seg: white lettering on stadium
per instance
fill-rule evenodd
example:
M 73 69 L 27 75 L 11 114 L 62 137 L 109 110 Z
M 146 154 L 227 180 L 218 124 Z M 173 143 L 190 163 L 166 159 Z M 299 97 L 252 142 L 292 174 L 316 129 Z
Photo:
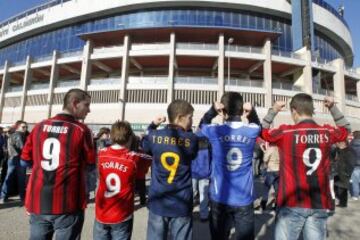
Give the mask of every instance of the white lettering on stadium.
M 124 165 L 117 162 L 111 162 L 113 161 L 109 162 L 101 163 L 101 164 L 104 169 L 113 168 L 119 170 L 123 172 L 127 172 L 128 167 Z
M 296 144 L 300 143 L 305 144 L 317 144 L 328 143 L 329 141 L 329 136 L 326 134 L 311 134 L 303 135 L 295 134 L 295 140 Z
M 44 125 L 43 128 L 43 132 L 48 132 L 62 134 L 67 134 L 68 130 L 68 127 L 60 126 L 54 126 L 48 125 Z
M 36 15 L 36 16 L 22 22 L 15 24 L 12 28 L 13 32 L 20 30 L 23 28 L 27 27 L 40 22 L 44 20 L 44 15 L 42 14 L 40 15 Z
M 9 31 L 9 30 L 7 27 L 6 29 L 0 30 L 0 38 L 5 36 L 8 35 Z

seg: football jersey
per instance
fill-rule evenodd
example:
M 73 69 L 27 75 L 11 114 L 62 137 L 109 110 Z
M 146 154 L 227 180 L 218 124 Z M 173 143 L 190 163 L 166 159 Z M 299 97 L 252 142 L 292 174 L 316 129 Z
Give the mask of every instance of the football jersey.
M 137 165 L 142 161 L 148 161 L 140 154 L 133 152 L 129 152 L 129 150 L 125 148 L 117 149 L 110 147 L 100 150 L 98 158 L 99 186 L 96 195 L 96 220 L 105 224 L 113 224 L 120 223 L 130 218 L 134 211 L 134 193 Z
M 251 204 L 254 198 L 253 183 L 253 177 L 252 162 L 254 147 L 256 139 L 260 133 L 260 129 L 259 125 L 251 123 L 251 124 L 236 121 L 234 122 L 227 122 L 223 124 L 202 125 L 201 130 L 204 136 L 208 138 L 210 142 L 212 150 L 212 159 L 211 163 L 212 167 L 209 192 L 210 192 L 210 199 L 213 201 L 231 206 L 245 206 Z
M 95 150 L 90 129 L 85 125 L 77 121 L 73 116 L 65 114 L 59 114 L 54 117 L 43 121 L 35 125 L 27 140 L 22 152 L 21 159 L 33 162 L 33 169 L 27 187 L 27 191 L 25 205 L 28 212 L 36 214 L 62 214 L 73 213 L 82 210 L 86 207 L 86 191 L 85 176 L 86 164 L 95 164 Z
M 148 206 L 150 211 L 157 215 L 167 217 L 176 217 L 189 216 L 192 212 L 193 202 L 191 172 L 191 161 L 196 157 L 198 145 L 196 135 L 191 132 L 187 132 L 180 128 L 172 125 L 168 125 L 164 129 L 158 130 L 150 130 L 148 134 L 144 137 L 143 144 L 143 150 L 153 156 L 153 160 L 151 168 L 151 182 L 149 190 L 149 195 Z
M 330 153 L 331 145 L 337 142 L 345 140 L 348 134 L 346 129 L 342 127 L 336 128 L 329 125 L 318 125 L 312 120 L 306 120 L 294 125 L 282 125 L 278 128 L 274 129 L 262 129 L 262 136 L 264 140 L 274 143 L 278 146 L 280 159 L 279 184 L 277 202 L 278 207 L 294 207 L 318 209 L 330 209 L 332 205 L 329 185 L 330 165 L 330 161 L 329 157 Z

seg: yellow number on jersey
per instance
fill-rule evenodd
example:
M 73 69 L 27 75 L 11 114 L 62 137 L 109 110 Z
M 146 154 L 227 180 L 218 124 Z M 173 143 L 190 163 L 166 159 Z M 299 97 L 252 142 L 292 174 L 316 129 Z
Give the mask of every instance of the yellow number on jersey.
M 169 171 L 170 173 L 167 181 L 170 185 L 172 183 L 176 174 L 178 166 L 179 166 L 180 158 L 181 157 L 177 154 L 173 152 L 166 152 L 162 154 L 160 160 L 161 158 L 161 163 L 165 169 Z M 173 158 L 174 160 L 173 164 L 171 165 L 168 164 L 167 159 L 168 158 Z

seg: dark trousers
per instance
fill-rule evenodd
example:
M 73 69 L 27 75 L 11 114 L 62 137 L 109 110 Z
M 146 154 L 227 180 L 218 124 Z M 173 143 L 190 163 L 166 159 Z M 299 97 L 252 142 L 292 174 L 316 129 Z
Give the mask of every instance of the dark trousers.
M 139 195 L 140 199 L 140 204 L 143 205 L 146 203 L 146 183 L 145 179 L 136 179 L 136 184 L 135 189 L 136 187 L 136 191 Z
M 84 219 L 84 212 L 82 211 L 75 214 L 53 215 L 42 215 L 30 214 L 30 240 L 52 240 L 55 232 L 56 240 L 80 240 Z
M 213 240 L 225 240 L 229 239 L 230 231 L 232 226 L 235 226 L 235 240 L 250 240 L 255 238 L 254 233 L 254 215 L 253 204 L 241 207 L 234 207 L 218 203 L 211 201 L 210 204 L 211 207 L 210 216 L 211 214 L 210 221 L 211 236 Z
M 336 196 L 339 200 L 339 206 L 342 207 L 347 207 L 348 197 L 348 190 L 347 188 L 343 188 L 335 185 L 334 189 L 335 191 Z

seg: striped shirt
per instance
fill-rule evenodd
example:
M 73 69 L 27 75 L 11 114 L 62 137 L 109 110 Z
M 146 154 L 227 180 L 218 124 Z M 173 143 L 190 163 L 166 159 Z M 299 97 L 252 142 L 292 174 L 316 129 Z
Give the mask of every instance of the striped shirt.
M 82 210 L 86 207 L 86 195 L 85 170 L 86 164 L 95 164 L 95 150 L 93 144 L 92 135 L 90 129 L 70 115 L 64 114 L 59 114 L 54 117 L 43 121 L 36 125 L 28 137 L 21 156 L 24 161 L 33 161 L 33 167 L 27 188 L 25 204 L 27 211 L 34 214 L 67 214 L 76 212 Z

